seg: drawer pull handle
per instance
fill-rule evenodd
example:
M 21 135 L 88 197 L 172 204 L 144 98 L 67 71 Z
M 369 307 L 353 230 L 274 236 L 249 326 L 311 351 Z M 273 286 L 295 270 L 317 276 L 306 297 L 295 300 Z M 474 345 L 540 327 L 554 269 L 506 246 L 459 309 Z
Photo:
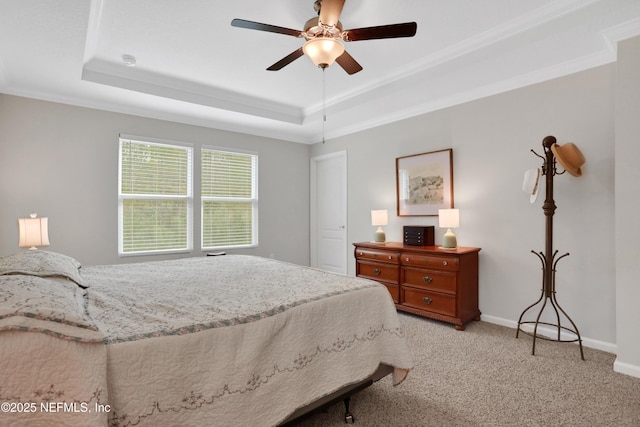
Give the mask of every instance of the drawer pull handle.
M 431 304 L 432 300 L 432 299 L 428 297 L 424 297 L 426 298 L 423 298 L 424 303 L 427 304 Z
M 443 265 L 446 266 L 448 265 L 448 262 L 447 261 L 443 261 Z
M 406 260 L 404 261 L 409 262 L 409 258 L 408 257 L 404 259 Z
M 423 281 L 428 284 L 432 282 L 434 280 L 430 277 L 428 276 L 424 276 L 426 277 L 423 277 Z
M 363 252 L 359 252 L 359 256 L 363 256 Z
M 380 275 L 381 274 L 381 270 L 376 268 L 377 269 L 373 269 L 375 270 L 373 271 L 376 276 Z
M 390 261 L 392 258 L 392 256 L 389 255 L 388 258 Z

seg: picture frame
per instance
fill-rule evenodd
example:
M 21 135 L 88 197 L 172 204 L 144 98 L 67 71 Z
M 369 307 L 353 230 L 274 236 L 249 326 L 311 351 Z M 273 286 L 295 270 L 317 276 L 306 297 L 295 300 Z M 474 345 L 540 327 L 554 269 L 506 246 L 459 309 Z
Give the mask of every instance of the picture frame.
M 448 209 L 454 207 L 453 175 L 453 149 L 444 149 L 435 151 L 401 157 L 396 158 L 396 186 L 397 216 L 438 216 L 438 209 Z

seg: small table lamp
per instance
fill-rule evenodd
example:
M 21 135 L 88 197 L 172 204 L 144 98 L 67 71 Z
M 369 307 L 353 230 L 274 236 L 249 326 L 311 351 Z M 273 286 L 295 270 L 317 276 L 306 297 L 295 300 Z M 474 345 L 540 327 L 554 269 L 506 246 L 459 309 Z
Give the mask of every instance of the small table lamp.
M 48 234 L 48 218 L 37 218 L 37 213 L 32 213 L 29 218 L 22 218 L 18 219 L 19 227 L 19 247 L 29 247 L 30 250 L 35 250 L 39 246 L 47 246 L 50 244 Z
M 457 240 L 455 235 L 450 228 L 455 228 L 459 227 L 459 209 L 439 209 L 439 227 L 443 228 L 447 228 L 447 230 L 443 237 L 442 248 L 448 248 L 453 249 L 457 247 Z
M 381 226 L 388 225 L 388 214 L 387 210 L 371 210 L 371 221 L 373 226 L 378 226 L 375 235 L 375 242 L 385 242 L 386 237 L 384 232 Z

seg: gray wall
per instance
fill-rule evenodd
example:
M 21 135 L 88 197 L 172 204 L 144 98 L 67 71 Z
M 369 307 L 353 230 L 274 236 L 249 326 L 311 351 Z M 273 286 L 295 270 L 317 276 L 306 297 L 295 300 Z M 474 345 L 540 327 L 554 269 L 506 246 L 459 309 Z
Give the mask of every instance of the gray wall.
M 627 312 L 624 325 L 616 322 L 615 196 L 625 197 L 628 192 L 635 192 L 632 212 L 638 212 L 637 186 L 621 192 L 614 184 L 615 139 L 614 124 L 616 81 L 616 63 L 408 119 L 312 146 L 311 156 L 316 156 L 339 150 L 348 151 L 348 241 L 353 242 L 372 240 L 374 228 L 370 224 L 370 209 L 389 209 L 390 223 L 385 229 L 388 241 L 400 241 L 403 224 L 436 225 L 436 243 L 440 243 L 444 230 L 437 228 L 437 217 L 396 217 L 395 157 L 453 147 L 455 206 L 460 209 L 461 225 L 456 231 L 459 245 L 480 247 L 480 306 L 484 320 L 514 327 L 522 310 L 537 300 L 541 287 L 541 264 L 531 250 L 544 251 L 545 218 L 542 210 L 543 192 L 533 206 L 521 189 L 524 170 L 543 164 L 530 150 L 543 153 L 541 142 L 546 135 L 554 135 L 560 144 L 574 141 L 586 158 L 582 177 L 576 178 L 567 173 L 555 177 L 555 187 L 554 248 L 571 254 L 559 262 L 557 276 L 557 299 L 576 323 L 587 345 L 616 353 L 616 346 L 633 348 L 629 363 L 635 366 L 635 375 L 640 376 L 640 361 L 636 328 L 640 321 L 637 313 Z M 638 159 L 637 126 L 622 152 L 630 164 Z M 636 233 L 623 244 L 637 257 L 638 237 Z M 348 266 L 352 275 L 356 270 L 352 258 Z M 640 117 L 636 104 L 635 117 Z M 631 84 L 639 85 L 637 78 Z
M 616 274 L 615 278 L 617 293 L 617 356 L 614 368 L 621 372 L 630 372 L 640 378 L 640 334 L 637 329 L 640 324 L 640 311 L 637 306 L 640 299 L 640 263 L 638 259 L 640 252 L 640 192 L 638 185 L 640 181 L 640 49 L 640 36 L 620 44 L 618 50 L 618 60 L 615 131 L 616 135 L 615 154 L 616 163 L 615 174 L 615 232 Z
M 259 247 L 238 252 L 267 256 L 301 264 L 309 264 L 309 211 L 308 204 L 309 176 L 309 146 L 235 133 L 29 99 L 0 94 L 0 256 L 18 251 L 18 234 L 17 219 L 33 212 L 49 218 L 50 250 L 67 254 L 76 258 L 84 264 L 105 264 L 167 258 L 172 256 L 134 257 L 119 258 L 117 252 L 117 204 L 118 134 L 125 134 L 188 142 L 198 147 L 203 144 L 249 150 L 259 153 Z M 200 205 L 196 198 L 194 208 L 194 256 L 200 256 Z

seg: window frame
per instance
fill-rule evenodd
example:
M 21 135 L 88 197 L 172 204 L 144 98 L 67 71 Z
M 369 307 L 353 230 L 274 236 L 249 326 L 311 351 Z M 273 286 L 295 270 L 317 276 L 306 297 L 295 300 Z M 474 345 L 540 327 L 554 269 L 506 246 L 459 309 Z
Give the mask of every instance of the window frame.
M 259 157 L 258 153 L 253 151 L 234 148 L 206 145 L 202 145 L 200 151 L 200 163 L 199 167 L 200 187 L 200 243 L 202 251 L 206 251 L 226 249 L 234 249 L 255 248 L 259 246 L 258 220 L 259 204 L 258 188 L 259 176 Z M 202 195 L 203 180 L 204 172 L 202 166 L 203 153 L 205 150 L 214 151 L 226 152 L 234 154 L 243 154 L 252 156 L 252 166 L 253 170 L 252 177 L 252 197 L 248 198 L 235 198 L 208 196 Z M 205 218 L 204 209 L 205 203 L 211 201 L 240 201 L 251 202 L 252 210 L 252 218 L 251 243 L 249 244 L 212 246 L 205 246 L 204 226 Z
M 123 257 L 162 254 L 188 253 L 193 251 L 194 197 L 194 148 L 193 144 L 161 139 L 120 134 L 118 141 L 118 256 Z M 137 194 L 122 194 L 123 141 L 129 141 L 142 144 L 149 145 L 163 146 L 175 148 L 185 149 L 187 153 L 187 165 L 188 169 L 187 182 L 187 195 Z M 124 200 L 187 200 L 186 227 L 186 246 L 179 248 L 143 250 L 142 251 L 124 252 Z

